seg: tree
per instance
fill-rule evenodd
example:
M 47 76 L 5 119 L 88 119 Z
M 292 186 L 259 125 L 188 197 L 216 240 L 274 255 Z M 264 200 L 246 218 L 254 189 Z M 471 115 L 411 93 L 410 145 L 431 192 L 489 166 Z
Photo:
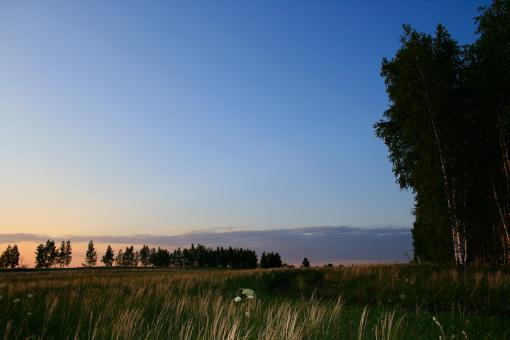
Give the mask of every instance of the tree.
M 72 260 L 72 249 L 70 240 L 67 240 L 66 242 L 65 249 L 65 253 L 63 261 L 64 266 L 69 266 Z
M 310 267 L 310 263 L 308 259 L 305 257 L 302 262 L 302 264 L 304 268 L 308 268 Z
M 19 266 L 19 258 L 20 256 L 17 245 L 14 245 L 12 248 L 10 244 L 9 244 L 6 249 L 2 254 L 0 257 L 0 268 L 11 268 L 11 269 L 15 268 Z
M 376 133 L 387 145 L 394 172 L 401 189 L 411 189 L 415 195 L 413 238 L 415 260 L 439 263 L 456 263 L 461 270 L 469 263 L 510 263 L 510 85 L 510 0 L 500 0 L 481 10 L 481 15 L 476 19 L 479 37 L 474 44 L 461 48 L 443 26 L 439 25 L 434 35 L 419 33 L 407 25 L 401 38 L 402 45 L 393 58 L 383 60 L 381 74 L 385 80 L 390 106 L 384 113 L 384 118 L 375 125 Z
M 107 249 L 101 261 L 103 262 L 105 266 L 111 267 L 113 265 L 114 257 L 114 252 L 110 245 L 108 245 Z
M 139 257 L 138 252 L 134 251 L 134 247 L 132 246 L 128 246 L 130 247 L 126 247 L 124 252 L 122 255 L 122 265 L 125 266 L 136 266 L 138 265 Z
M 46 250 L 43 243 L 42 245 L 42 243 L 37 246 L 35 254 L 36 268 L 47 268 L 48 266 L 46 259 Z
M 171 261 L 171 256 L 168 250 L 158 247 L 158 249 L 157 250 L 153 249 L 150 256 L 150 261 L 153 266 L 160 267 L 166 267 L 170 265 Z
M 139 258 L 141 263 L 143 267 L 150 265 L 150 257 L 151 253 L 150 248 L 146 245 L 144 244 L 140 250 L 139 253 Z
M 271 268 L 282 267 L 282 261 L 280 255 L 277 253 L 271 252 L 267 252 L 267 253 L 263 252 L 261 257 L 260 266 L 262 268 Z
M 19 247 L 15 244 L 11 249 L 9 266 L 10 266 L 11 269 L 18 267 L 19 267 L 19 263 L 20 255 L 18 248 Z
M 85 257 L 85 262 L 83 265 L 83 266 L 88 267 L 93 267 L 96 265 L 97 261 L 97 253 L 94 247 L 94 244 L 92 240 L 89 240 L 87 251 Z
M 123 249 L 119 249 L 118 253 L 117 251 L 117 256 L 115 262 L 117 266 L 124 266 L 124 254 L 122 250 Z
M 65 266 L 64 265 L 65 251 L 65 241 L 62 241 L 60 246 L 57 252 L 58 252 L 56 259 L 55 263 L 61 267 Z
M 38 244 L 36 251 L 36 268 L 48 268 L 53 266 L 57 262 L 58 254 L 54 241 L 48 239 L 45 244 Z

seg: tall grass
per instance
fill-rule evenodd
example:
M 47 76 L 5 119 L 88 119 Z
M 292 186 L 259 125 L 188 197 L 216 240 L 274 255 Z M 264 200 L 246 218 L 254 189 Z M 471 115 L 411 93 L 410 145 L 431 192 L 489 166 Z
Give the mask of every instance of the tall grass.
M 491 272 L 470 274 L 470 278 L 461 277 L 452 272 L 402 266 L 367 266 L 328 270 L 248 270 L 244 271 L 206 270 L 96 270 L 8 273 L 0 274 L 0 334 L 3 339 L 270 339 L 407 339 L 448 337 L 495 338 L 509 337 L 507 314 L 499 312 L 502 302 L 493 302 L 490 309 L 484 306 L 485 298 L 480 298 L 480 288 L 489 299 L 508 291 L 508 274 Z M 449 292 L 469 291 L 468 304 L 460 304 L 455 308 L 444 308 L 449 302 L 443 301 L 437 306 L 422 301 L 439 295 L 447 299 Z M 255 299 L 235 303 L 233 299 L 238 288 L 254 288 L 258 294 Z M 424 273 L 428 273 L 428 280 L 423 283 Z M 436 326 L 437 320 L 441 320 L 441 330 Z

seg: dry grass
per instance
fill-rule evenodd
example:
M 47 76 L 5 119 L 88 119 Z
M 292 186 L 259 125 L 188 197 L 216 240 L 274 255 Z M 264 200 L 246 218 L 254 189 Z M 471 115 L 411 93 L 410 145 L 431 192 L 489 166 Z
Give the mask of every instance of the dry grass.
M 433 273 L 425 283 L 421 273 L 396 266 L 361 266 L 331 270 L 282 270 L 272 271 L 250 270 L 236 271 L 202 270 L 97 270 L 46 272 L 8 273 L 0 277 L 0 334 L 3 339 L 236 339 L 335 339 L 342 338 L 375 339 L 436 338 L 444 333 L 460 336 L 484 334 L 479 323 L 489 322 L 487 317 L 471 315 L 472 311 L 461 308 L 451 315 L 443 313 L 440 318 L 448 325 L 440 330 L 433 323 L 431 311 L 418 312 L 416 306 L 411 309 L 400 303 L 374 304 L 362 297 L 374 295 L 377 302 L 393 295 L 393 288 L 400 292 L 406 287 L 408 296 L 412 294 L 412 286 L 430 290 L 430 294 L 448 282 L 455 288 L 466 284 L 466 279 L 450 271 Z M 484 275 L 473 274 L 472 287 L 483 287 L 489 291 L 506 288 L 509 274 L 498 272 Z M 232 300 L 237 289 L 249 286 L 257 291 L 257 298 L 236 303 Z M 493 328 L 494 334 L 506 336 L 503 330 L 508 317 L 498 323 L 485 325 L 484 333 Z M 353 288 L 358 282 L 365 282 L 364 286 Z M 469 324 L 465 323 L 468 317 L 473 321 Z M 374 291 L 372 287 L 379 287 L 380 291 Z M 14 303 L 14 299 L 20 299 L 20 303 Z

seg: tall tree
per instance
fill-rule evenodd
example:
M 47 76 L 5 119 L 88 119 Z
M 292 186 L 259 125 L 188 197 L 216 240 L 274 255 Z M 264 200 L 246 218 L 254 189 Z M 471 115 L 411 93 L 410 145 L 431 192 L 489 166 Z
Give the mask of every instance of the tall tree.
M 66 249 L 65 246 L 65 241 L 62 241 L 60 246 L 57 252 L 58 252 L 58 254 L 55 262 L 58 266 L 63 267 L 65 262 Z
M 11 249 L 10 260 L 9 264 L 10 268 L 14 268 L 19 267 L 20 253 L 18 249 L 18 246 L 15 244 Z
M 409 26 L 404 26 L 404 33 L 401 38 L 402 45 L 392 60 L 383 59 L 382 73 L 391 104 L 384 114 L 385 119 L 375 125 L 377 135 L 384 140 L 390 151 L 390 158 L 393 163 L 393 170 L 402 189 L 411 188 L 416 194 L 416 218 L 415 231 L 422 225 L 427 225 L 427 228 L 437 228 L 440 235 L 445 233 L 439 229 L 448 229 L 451 236 L 450 242 L 456 263 L 462 267 L 466 264 L 467 248 L 463 204 L 467 177 L 462 156 L 464 107 L 460 81 L 463 64 L 458 45 L 450 36 L 444 27 L 439 25 L 434 36 L 417 32 Z M 437 225 L 436 221 L 427 219 L 428 215 L 421 215 L 424 206 L 435 210 L 438 219 L 445 218 L 448 225 Z M 426 248 L 423 255 L 427 256 L 434 250 Z M 439 202 L 438 206 L 430 207 L 428 202 Z
M 150 257 L 151 253 L 150 248 L 146 245 L 144 244 L 140 250 L 139 253 L 139 258 L 141 263 L 143 267 L 150 265 Z
M 122 250 L 123 249 L 119 249 L 119 250 L 116 257 L 115 262 L 117 266 L 124 266 L 124 254 Z
M 96 265 L 97 261 L 97 253 L 95 249 L 94 244 L 92 240 L 89 240 L 87 251 L 85 257 L 85 263 L 82 265 L 88 267 L 93 267 Z
M 391 60 L 384 59 L 381 73 L 384 78 L 391 105 L 384 113 L 384 118 L 375 125 L 376 133 L 388 147 L 394 172 L 402 189 L 411 189 L 415 195 L 413 241 L 416 261 L 453 262 L 463 269 L 468 262 L 487 263 L 510 263 L 510 149 L 510 0 L 496 0 L 488 7 L 484 8 L 477 19 L 479 39 L 473 44 L 460 48 L 443 26 L 438 26 L 434 36 L 417 32 L 405 25 L 401 48 Z
M 63 261 L 64 266 L 69 266 L 72 261 L 72 248 L 70 240 L 67 240 L 65 246 L 65 255 Z
M 17 245 L 12 246 L 9 244 L 6 249 L 2 254 L 0 257 L 0 268 L 11 268 L 11 269 L 15 268 L 19 266 L 19 258 L 20 256 Z
M 37 246 L 35 254 L 35 260 L 36 264 L 35 267 L 38 268 L 47 268 L 48 266 L 46 259 L 46 250 L 44 244 L 43 245 L 42 243 Z
M 51 267 L 56 263 L 58 256 L 58 252 L 54 241 L 48 239 L 45 244 L 40 243 L 37 247 L 35 255 L 36 255 L 36 268 L 47 268 Z
M 105 266 L 110 267 L 113 265 L 114 257 L 114 252 L 110 245 L 108 245 L 107 249 L 101 260 L 104 264 Z

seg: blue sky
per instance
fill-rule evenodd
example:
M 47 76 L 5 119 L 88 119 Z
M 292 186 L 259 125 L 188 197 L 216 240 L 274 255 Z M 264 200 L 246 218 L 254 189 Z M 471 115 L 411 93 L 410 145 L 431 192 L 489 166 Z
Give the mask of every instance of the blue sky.
M 0 2 L 0 182 L 0 231 L 51 234 L 176 234 L 201 229 L 232 227 L 250 229 L 349 225 L 358 227 L 380 225 L 411 226 L 412 193 L 400 192 L 394 180 L 385 145 L 374 136 L 373 126 L 389 103 L 379 73 L 382 56 L 392 57 L 398 47 L 402 24 L 409 23 L 421 31 L 432 32 L 440 22 L 463 44 L 475 39 L 473 17 L 477 15 L 476 8 L 488 1 L 443 1 L 82 1 Z

